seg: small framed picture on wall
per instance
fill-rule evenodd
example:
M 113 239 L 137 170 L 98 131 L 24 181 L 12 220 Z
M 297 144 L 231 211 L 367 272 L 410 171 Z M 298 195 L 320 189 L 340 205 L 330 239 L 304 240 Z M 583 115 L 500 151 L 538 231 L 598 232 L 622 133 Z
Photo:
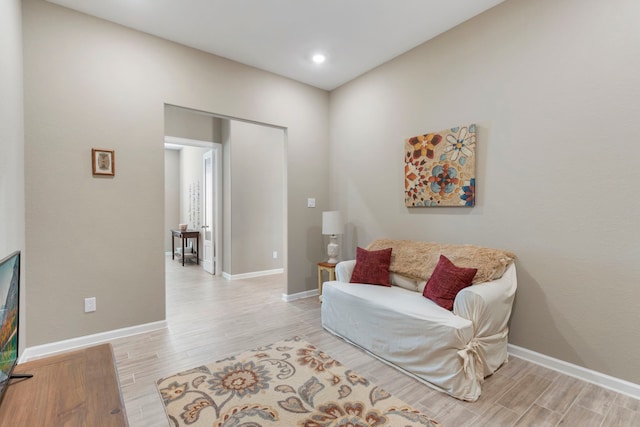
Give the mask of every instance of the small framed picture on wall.
M 92 167 L 93 175 L 98 175 L 115 176 L 115 154 L 114 150 L 98 149 L 92 149 Z

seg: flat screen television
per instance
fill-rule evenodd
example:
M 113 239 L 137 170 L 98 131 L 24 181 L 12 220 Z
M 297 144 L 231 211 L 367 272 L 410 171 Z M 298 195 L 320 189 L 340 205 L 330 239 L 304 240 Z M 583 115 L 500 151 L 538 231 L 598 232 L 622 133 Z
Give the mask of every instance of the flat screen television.
M 4 395 L 18 358 L 18 338 L 19 316 L 20 261 L 21 255 L 20 251 L 16 251 L 0 261 L 0 323 L 1 327 L 0 332 L 0 402 Z

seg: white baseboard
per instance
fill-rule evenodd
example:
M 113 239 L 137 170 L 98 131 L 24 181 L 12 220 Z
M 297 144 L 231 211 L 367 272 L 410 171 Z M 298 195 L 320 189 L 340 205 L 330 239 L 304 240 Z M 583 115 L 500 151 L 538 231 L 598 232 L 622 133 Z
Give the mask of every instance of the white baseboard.
M 164 319 L 163 321 L 154 322 L 90 335 L 35 346 L 26 348 L 20 358 L 19 363 L 23 363 L 28 361 L 63 352 L 106 342 L 116 339 L 162 329 L 167 327 L 167 323 Z
M 280 274 L 284 273 L 284 269 L 282 268 L 277 269 L 261 271 L 231 275 L 225 272 L 221 273 L 223 278 L 229 280 L 235 280 L 252 278 L 270 275 Z
M 508 343 L 508 351 L 511 355 L 579 379 L 632 397 L 640 400 L 640 385 L 567 362 L 530 350 Z M 168 323 L 164 320 L 140 325 L 65 340 L 26 348 L 20 358 L 19 363 L 21 363 L 51 355 L 106 342 L 116 339 L 166 328 Z M 318 295 L 318 290 L 314 289 L 294 294 L 282 294 L 282 298 L 285 302 L 289 302 Z
M 530 350 L 514 345 L 508 343 L 508 353 L 514 356 L 559 372 L 622 394 L 630 396 L 636 399 L 640 399 L 640 385 L 614 377 L 567 362 Z
M 319 293 L 317 289 L 312 289 L 314 290 L 310 290 L 298 293 L 292 294 L 282 294 L 282 298 L 285 302 L 289 302 L 310 297 L 317 296 Z

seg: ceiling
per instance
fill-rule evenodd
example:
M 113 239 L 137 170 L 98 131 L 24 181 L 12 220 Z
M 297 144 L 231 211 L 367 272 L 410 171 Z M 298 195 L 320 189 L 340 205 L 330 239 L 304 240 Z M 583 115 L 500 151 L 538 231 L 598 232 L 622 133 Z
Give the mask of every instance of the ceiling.
M 163 38 L 290 78 L 326 90 L 331 90 L 343 84 L 498 4 L 505 0 L 106 0 L 46 0 L 54 3 Z M 315 64 L 310 58 L 317 52 L 325 54 L 327 60 L 322 64 Z

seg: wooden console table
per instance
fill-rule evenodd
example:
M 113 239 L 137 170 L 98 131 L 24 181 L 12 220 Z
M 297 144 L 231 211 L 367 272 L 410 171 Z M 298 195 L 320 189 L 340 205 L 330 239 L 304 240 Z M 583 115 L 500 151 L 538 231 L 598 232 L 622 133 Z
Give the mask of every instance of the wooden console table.
M 194 252 L 197 264 L 199 264 L 199 259 L 198 254 L 200 231 L 191 230 L 181 231 L 172 229 L 172 259 L 175 259 L 175 249 L 174 238 L 181 238 L 182 246 L 182 250 L 181 254 L 182 258 L 182 264 L 184 267 L 185 259 L 185 243 L 187 239 L 192 238 L 196 238 L 196 245 L 194 248 Z
M 121 395 L 111 344 L 103 344 L 87 348 L 24 363 L 16 366 L 15 373 L 26 373 L 33 374 L 33 378 L 11 380 L 0 406 L 0 426 L 85 427 L 127 427 L 128 423 L 124 405 Z

